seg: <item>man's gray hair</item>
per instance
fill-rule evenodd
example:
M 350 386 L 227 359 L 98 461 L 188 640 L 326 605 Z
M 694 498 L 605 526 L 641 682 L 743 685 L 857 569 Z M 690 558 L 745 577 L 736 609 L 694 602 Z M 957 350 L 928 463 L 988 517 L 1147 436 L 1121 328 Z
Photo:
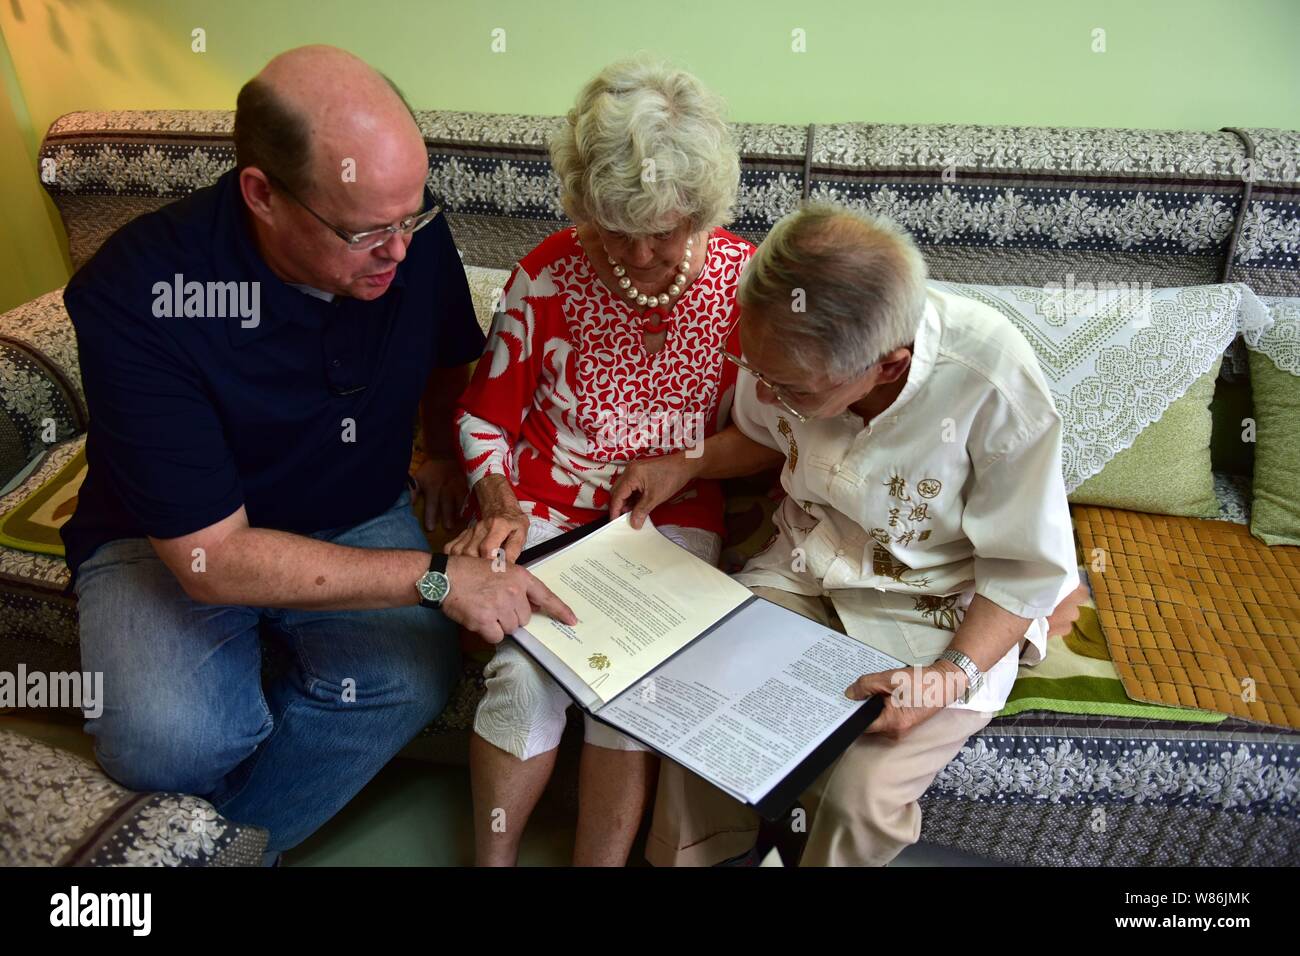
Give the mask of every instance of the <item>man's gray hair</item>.
M 836 379 L 846 379 L 861 373 L 892 351 L 913 342 L 925 307 L 927 270 L 922 255 L 909 235 L 891 220 L 828 204 L 810 204 L 780 220 L 764 239 L 743 272 L 738 295 L 743 313 L 764 323 L 767 330 L 787 344 L 794 363 L 808 371 L 824 369 Z

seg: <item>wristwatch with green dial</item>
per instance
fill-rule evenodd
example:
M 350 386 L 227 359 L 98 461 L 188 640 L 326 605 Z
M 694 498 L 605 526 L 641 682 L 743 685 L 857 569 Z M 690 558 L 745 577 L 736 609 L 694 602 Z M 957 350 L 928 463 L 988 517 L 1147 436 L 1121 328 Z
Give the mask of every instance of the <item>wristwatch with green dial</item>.
M 444 554 L 434 554 L 428 570 L 415 584 L 420 597 L 419 605 L 433 609 L 440 609 L 450 593 L 451 584 L 446 572 L 449 558 Z

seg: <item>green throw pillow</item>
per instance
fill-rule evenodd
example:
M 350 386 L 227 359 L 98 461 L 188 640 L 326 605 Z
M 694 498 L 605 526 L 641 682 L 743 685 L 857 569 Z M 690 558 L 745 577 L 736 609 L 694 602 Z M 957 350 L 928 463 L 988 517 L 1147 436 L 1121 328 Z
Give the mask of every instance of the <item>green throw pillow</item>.
M 1169 405 L 1162 416 L 1143 430 L 1130 447 L 1118 453 L 1096 474 L 1084 481 L 1068 496 L 1071 502 L 1153 513 L 1206 518 L 1219 516 L 1219 508 L 1214 489 L 1210 448 L 1212 420 L 1209 408 L 1221 362 L 1217 359 L 1211 369 L 1193 383 L 1185 394 Z
M 1300 545 L 1300 378 L 1278 367 L 1266 354 L 1250 351 L 1249 362 L 1256 428 L 1256 439 L 1251 530 L 1254 536 L 1270 545 Z

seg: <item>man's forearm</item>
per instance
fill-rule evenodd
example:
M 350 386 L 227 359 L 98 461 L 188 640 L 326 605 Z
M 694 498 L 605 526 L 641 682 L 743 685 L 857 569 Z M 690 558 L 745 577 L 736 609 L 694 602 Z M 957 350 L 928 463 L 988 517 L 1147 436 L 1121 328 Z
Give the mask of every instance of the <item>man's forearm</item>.
M 415 582 L 427 571 L 431 556 L 418 550 L 378 549 L 348 547 L 276 530 L 246 527 L 232 532 L 179 574 L 189 579 L 181 582 L 191 596 L 205 603 L 301 609 L 356 610 L 404 606 L 419 602 Z
M 970 658 L 982 673 L 986 673 L 1012 649 L 1022 641 L 1031 621 L 1010 613 L 982 595 L 976 593 L 948 648 L 960 652 Z M 956 665 L 946 661 L 938 663 L 958 673 L 963 673 Z
M 734 424 L 706 439 L 696 462 L 695 477 L 707 479 L 722 479 L 755 474 L 777 466 L 784 460 L 784 454 L 752 440 Z

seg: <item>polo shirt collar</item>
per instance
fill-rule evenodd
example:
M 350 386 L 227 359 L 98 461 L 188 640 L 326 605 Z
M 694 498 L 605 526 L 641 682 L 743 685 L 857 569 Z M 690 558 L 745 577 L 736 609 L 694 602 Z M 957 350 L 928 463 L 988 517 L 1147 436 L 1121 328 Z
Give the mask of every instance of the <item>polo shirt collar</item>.
M 327 302 L 332 302 L 336 297 L 334 293 L 324 291 L 309 285 L 296 283 L 288 283 L 289 286 L 313 298 Z

